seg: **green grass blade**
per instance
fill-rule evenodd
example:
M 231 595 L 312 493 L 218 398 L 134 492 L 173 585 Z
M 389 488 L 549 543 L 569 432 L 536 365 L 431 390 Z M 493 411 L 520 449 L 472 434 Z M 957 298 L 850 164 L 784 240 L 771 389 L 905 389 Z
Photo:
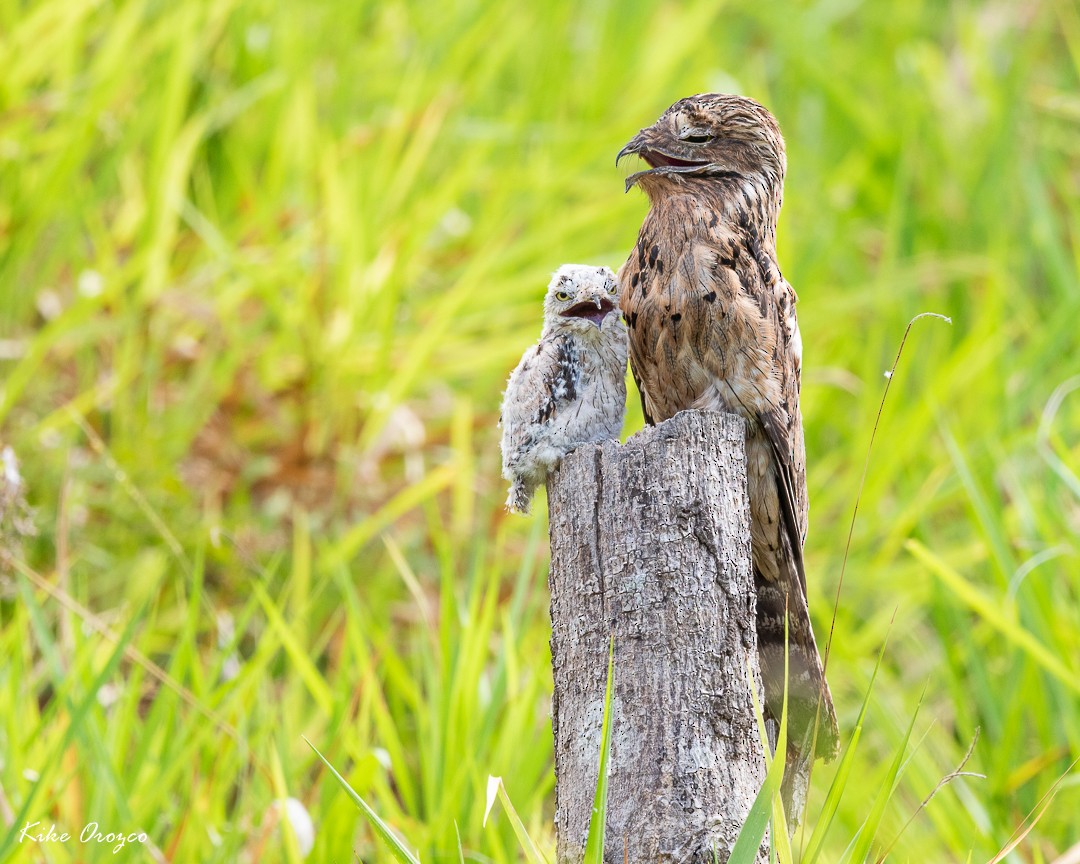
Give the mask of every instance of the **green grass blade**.
M 1014 617 L 1003 612 L 998 602 L 992 600 L 967 580 L 959 571 L 916 540 L 908 540 L 905 546 L 917 559 L 927 567 L 958 600 L 970 609 L 1060 682 L 1075 692 L 1080 693 L 1080 674 L 1068 667 Z
M 484 816 L 484 825 L 497 797 L 510 821 L 516 836 L 529 864 L 551 864 L 528 833 L 524 824 L 507 794 L 501 777 L 488 777 L 487 803 Z
M 866 861 L 868 857 L 886 808 L 895 790 L 904 765 L 907 748 L 922 701 L 920 696 L 919 704 L 909 723 L 905 734 L 883 781 L 870 812 L 849 847 L 850 854 L 845 853 L 840 863 L 853 862 L 860 864 Z
M 842 756 L 822 809 L 806 847 L 805 852 L 800 858 L 801 864 L 815 864 L 820 856 L 825 838 L 835 818 L 841 800 L 849 784 L 854 760 L 871 697 L 887 644 L 887 639 L 882 645 L 863 699 L 858 718 L 849 743 Z
M 586 843 L 584 864 L 602 864 L 604 855 L 604 845 L 608 796 L 608 780 L 611 738 L 612 714 L 612 701 L 614 674 L 613 636 L 609 646 L 609 660 L 603 712 L 601 743 L 597 784 L 594 796 L 594 801 Z
M 251 586 L 264 611 L 271 626 L 278 636 L 286 653 L 295 666 L 311 695 L 326 715 L 330 715 L 333 710 L 334 696 L 324 679 L 311 661 L 309 656 L 278 606 L 258 581 L 252 581 Z
M 782 709 L 777 739 L 776 753 L 772 756 L 772 763 L 780 763 L 780 775 L 778 781 L 782 790 L 786 763 L 788 728 L 788 707 L 790 664 L 790 617 L 786 611 L 785 622 L 784 686 L 782 701 Z M 792 860 L 792 852 L 787 831 L 787 822 L 782 792 L 772 797 L 772 846 L 781 864 L 789 864 Z M 765 742 L 764 748 L 767 754 L 769 747 Z M 775 766 L 770 764 L 770 770 Z
M 764 838 L 772 813 L 773 799 L 779 796 L 783 771 L 783 759 L 773 759 L 764 782 L 753 803 L 728 859 L 728 864 L 755 864 L 760 846 Z
M 417 507 L 425 501 L 452 484 L 457 469 L 452 465 L 442 465 L 433 469 L 420 481 L 405 488 L 377 511 L 360 522 L 325 551 L 322 565 L 331 568 L 345 565 L 353 559 L 367 543 L 405 513 Z
M 787 831 L 787 821 L 784 803 L 782 794 L 775 794 L 772 799 L 772 831 L 771 836 L 772 846 L 777 858 L 778 864 L 794 864 L 793 851 L 790 838 Z
M 771 818 L 774 818 L 775 802 L 780 798 L 785 762 L 783 758 L 774 758 L 771 751 L 762 708 L 748 660 L 747 670 L 751 697 L 767 769 L 764 782 L 753 802 L 728 860 L 729 864 L 752 864 L 757 861 L 758 852 Z M 781 720 L 781 729 L 777 740 L 786 742 L 786 695 Z
M 131 616 L 99 671 L 86 685 L 86 689 L 72 705 L 70 720 L 66 729 L 54 746 L 49 750 L 39 774 L 43 778 L 50 774 L 82 727 L 86 717 L 97 703 L 97 693 L 117 670 L 124 655 L 125 648 L 129 645 L 138 626 L 143 621 L 143 610 L 139 609 Z M 45 790 L 45 784 L 39 780 L 25 797 L 22 807 L 11 821 L 9 830 L 0 842 L 0 860 L 7 860 L 7 851 L 15 844 L 21 828 L 26 822 L 40 791 Z
M 306 742 L 331 772 L 338 782 L 365 815 L 377 835 L 381 839 L 397 860 L 403 864 L 420 864 L 419 858 L 408 849 L 390 828 L 361 797 L 313 744 L 305 737 Z

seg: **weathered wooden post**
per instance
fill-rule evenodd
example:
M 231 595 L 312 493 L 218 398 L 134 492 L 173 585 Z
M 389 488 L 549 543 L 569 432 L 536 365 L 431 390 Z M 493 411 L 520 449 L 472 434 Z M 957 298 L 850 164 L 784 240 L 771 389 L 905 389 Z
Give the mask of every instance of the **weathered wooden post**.
M 760 693 L 742 419 L 728 414 L 688 411 L 632 437 L 623 447 L 613 442 L 583 447 L 569 455 L 547 482 L 550 514 L 552 650 L 554 673 L 553 724 L 555 741 L 557 848 L 558 864 L 581 862 L 596 785 L 609 640 L 615 638 L 614 712 L 605 857 L 609 862 L 698 862 L 724 861 L 764 779 L 764 760 L 751 697 L 751 685 Z

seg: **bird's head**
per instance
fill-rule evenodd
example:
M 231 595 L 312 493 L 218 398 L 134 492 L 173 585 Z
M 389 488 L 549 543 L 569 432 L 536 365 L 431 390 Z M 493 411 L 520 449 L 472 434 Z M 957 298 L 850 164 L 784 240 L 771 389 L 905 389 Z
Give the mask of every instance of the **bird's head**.
M 619 297 L 618 283 L 614 273 L 607 267 L 567 264 L 559 268 L 554 274 L 549 285 L 544 304 L 546 329 L 551 328 L 587 333 L 595 326 L 595 332 L 601 330 L 608 319 L 613 317 L 617 320 L 620 313 L 618 305 Z
M 734 177 L 780 191 L 786 168 L 785 146 L 777 121 L 762 105 L 746 97 L 724 94 L 701 94 L 680 100 L 667 109 L 653 125 L 640 131 L 618 154 L 617 162 L 627 155 L 637 155 L 650 166 L 647 170 L 637 172 L 626 178 L 626 189 L 639 184 L 652 199 L 682 185 L 691 178 Z

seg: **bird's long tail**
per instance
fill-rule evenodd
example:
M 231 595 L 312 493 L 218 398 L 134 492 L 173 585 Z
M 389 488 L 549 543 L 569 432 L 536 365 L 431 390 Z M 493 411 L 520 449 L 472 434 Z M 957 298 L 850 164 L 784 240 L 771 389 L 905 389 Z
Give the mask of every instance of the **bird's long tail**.
M 777 584 L 763 579 L 757 573 L 757 609 L 758 650 L 765 692 L 765 707 L 774 720 L 779 721 L 783 708 L 785 681 L 785 659 L 787 671 L 788 742 L 802 752 L 830 761 L 837 755 L 839 748 L 839 729 L 831 695 L 815 640 L 805 600 L 800 591 L 793 591 L 794 597 L 782 592 Z

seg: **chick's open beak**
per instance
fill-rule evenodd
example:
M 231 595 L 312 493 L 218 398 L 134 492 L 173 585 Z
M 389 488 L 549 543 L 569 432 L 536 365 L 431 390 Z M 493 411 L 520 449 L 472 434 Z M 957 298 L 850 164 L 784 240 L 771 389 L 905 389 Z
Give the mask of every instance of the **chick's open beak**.
M 599 328 L 607 314 L 614 310 L 614 305 L 608 298 L 597 297 L 592 300 L 586 300 L 578 303 L 561 313 L 563 317 L 575 317 L 584 319 L 589 321 Z

